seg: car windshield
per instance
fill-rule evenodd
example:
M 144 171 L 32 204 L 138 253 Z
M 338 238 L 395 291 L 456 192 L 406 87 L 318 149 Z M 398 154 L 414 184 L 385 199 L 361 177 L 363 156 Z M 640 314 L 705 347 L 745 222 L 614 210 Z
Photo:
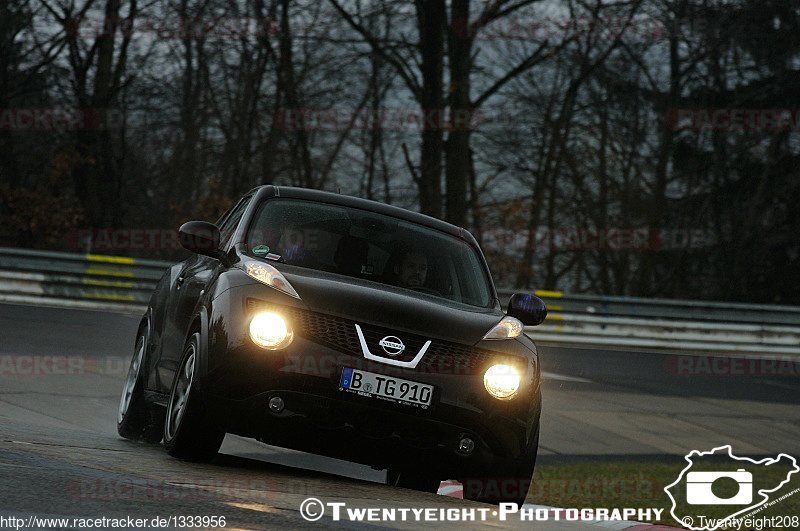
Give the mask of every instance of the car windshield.
M 261 204 L 248 231 L 246 244 L 249 253 L 255 256 L 288 264 L 382 283 L 474 306 L 487 307 L 491 301 L 487 273 L 476 249 L 461 239 L 428 227 L 368 211 L 336 205 L 289 199 L 270 199 Z

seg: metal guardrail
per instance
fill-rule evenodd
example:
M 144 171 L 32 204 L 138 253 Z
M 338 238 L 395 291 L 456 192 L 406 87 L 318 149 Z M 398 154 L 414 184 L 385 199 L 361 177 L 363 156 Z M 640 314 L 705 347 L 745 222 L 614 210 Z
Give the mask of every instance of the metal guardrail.
M 130 310 L 143 310 L 163 273 L 172 264 L 168 262 L 89 254 L 85 255 L 0 247 L 0 301 L 52 304 L 79 307 Z
M 581 347 L 668 351 L 703 354 L 723 353 L 734 356 L 763 355 L 786 356 L 800 359 L 800 307 L 769 305 L 583 295 L 568 295 L 554 291 L 535 291 L 536 295 L 544 300 L 548 308 L 548 319 L 537 327 L 527 327 L 526 331 L 538 344 Z M 512 294 L 513 290 L 500 290 L 501 299 L 505 304 Z
M 739 323 L 800 325 L 800 307 L 774 305 L 665 299 L 586 295 L 566 295 L 556 291 L 535 291 L 546 302 L 550 311 L 606 317 L 660 318 L 672 320 Z M 500 290 L 500 296 L 505 304 L 515 290 Z
M 548 318 L 542 325 L 525 329 L 539 344 L 578 347 L 670 351 L 704 354 L 722 353 L 739 356 L 755 355 L 790 356 L 800 358 L 800 307 L 563 294 L 555 291 L 535 291 L 548 305 Z M 172 263 L 168 262 L 101 255 L 82 255 L 0 247 L 0 301 L 139 312 L 143 311 L 159 279 Z M 506 303 L 514 291 L 500 290 L 501 299 Z

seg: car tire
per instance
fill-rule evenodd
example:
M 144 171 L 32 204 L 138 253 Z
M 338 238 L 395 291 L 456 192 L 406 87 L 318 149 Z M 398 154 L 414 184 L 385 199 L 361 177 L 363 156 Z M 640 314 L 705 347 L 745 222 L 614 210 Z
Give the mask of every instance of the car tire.
M 410 489 L 425 492 L 437 493 L 441 482 L 440 478 L 436 475 L 424 472 L 413 471 L 390 468 L 387 472 L 386 484 L 392 486 Z
M 187 339 L 178 369 L 173 381 L 166 413 L 163 432 L 164 445 L 169 455 L 183 460 L 204 462 L 212 460 L 216 456 L 224 438 L 225 432 L 209 426 L 203 414 L 200 397 L 193 383 L 196 375 L 199 361 L 200 333 L 194 333 Z
M 122 437 L 132 440 L 153 443 L 157 443 L 162 439 L 163 427 L 158 414 L 154 411 L 154 407 L 148 404 L 144 397 L 144 370 L 149 334 L 149 322 L 145 322 L 138 335 L 133 355 L 120 400 L 117 421 L 117 431 Z

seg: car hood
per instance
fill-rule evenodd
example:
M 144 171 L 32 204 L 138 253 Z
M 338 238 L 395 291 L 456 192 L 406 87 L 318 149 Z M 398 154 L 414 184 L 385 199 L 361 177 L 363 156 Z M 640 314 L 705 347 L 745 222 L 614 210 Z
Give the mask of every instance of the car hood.
M 465 306 L 399 288 L 364 280 L 328 273 L 306 270 L 299 274 L 282 267 L 282 272 L 298 293 L 303 303 L 309 310 L 352 320 L 361 323 L 393 329 L 430 338 L 450 341 L 463 344 L 474 345 L 482 339 L 489 330 L 501 320 L 504 314 L 496 309 L 469 309 Z

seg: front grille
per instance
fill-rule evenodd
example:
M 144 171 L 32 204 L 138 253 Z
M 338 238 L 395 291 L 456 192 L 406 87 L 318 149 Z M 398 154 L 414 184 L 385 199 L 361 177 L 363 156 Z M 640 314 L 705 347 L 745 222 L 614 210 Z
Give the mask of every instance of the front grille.
M 355 328 L 356 322 L 346 319 L 293 307 L 273 304 L 255 299 L 247 299 L 246 305 L 249 313 L 256 311 L 275 311 L 284 314 L 291 320 L 296 332 L 307 339 L 347 354 L 362 356 L 359 339 Z M 433 340 L 416 369 L 421 372 L 452 374 L 474 374 L 482 371 L 497 353 L 477 348 L 444 341 Z M 397 332 L 390 329 L 358 323 L 361 327 L 370 351 L 375 355 L 394 360 L 409 361 L 414 358 L 427 340 L 423 337 Z M 383 337 L 390 336 L 399 336 L 407 348 L 398 357 L 388 357 L 378 343 Z
M 412 361 L 423 347 L 427 341 L 427 339 L 405 333 L 401 333 L 385 328 L 361 325 L 362 331 L 369 349 L 372 354 L 383 358 L 405 362 Z M 379 342 L 387 336 L 395 336 L 401 339 L 406 348 L 399 355 L 395 356 L 388 356 Z
M 482 370 L 494 353 L 481 349 L 444 342 L 433 342 L 420 364 L 431 372 L 446 372 L 451 371 L 455 374 L 473 374 Z

